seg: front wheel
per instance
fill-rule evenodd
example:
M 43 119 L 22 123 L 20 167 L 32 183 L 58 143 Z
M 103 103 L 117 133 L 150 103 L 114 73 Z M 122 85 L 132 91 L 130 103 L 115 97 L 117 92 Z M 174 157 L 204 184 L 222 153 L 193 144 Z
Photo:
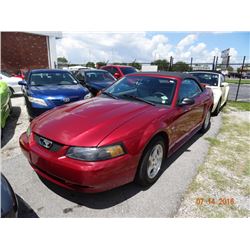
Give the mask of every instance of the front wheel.
M 209 129 L 211 121 L 211 111 L 209 108 L 206 114 L 205 119 L 202 126 L 201 131 L 201 133 L 204 133 Z
M 164 141 L 162 137 L 158 136 L 151 141 L 145 150 L 141 159 L 137 172 L 136 179 L 135 178 L 136 183 L 142 186 L 149 186 L 151 185 L 159 178 L 162 166 L 165 158 L 166 152 L 166 146 Z

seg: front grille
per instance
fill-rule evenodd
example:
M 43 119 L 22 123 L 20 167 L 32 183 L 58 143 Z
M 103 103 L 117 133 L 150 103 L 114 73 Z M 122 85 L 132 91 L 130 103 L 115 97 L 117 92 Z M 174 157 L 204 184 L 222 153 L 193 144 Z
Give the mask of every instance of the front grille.
M 83 99 L 84 98 L 78 96 L 76 97 L 69 97 L 69 101 L 66 101 L 66 102 L 62 99 L 57 99 L 51 100 L 55 106 L 58 106 L 72 102 L 78 101 Z
M 47 147 L 46 149 L 50 151 L 55 152 L 59 151 L 63 146 L 63 145 L 56 142 L 52 141 L 52 146 L 48 149 Z M 40 138 L 42 137 L 37 134 L 35 134 L 35 137 L 34 135 L 36 143 L 44 148 L 45 148 L 43 145 L 41 145 L 40 140 Z M 44 138 L 43 136 L 42 138 Z

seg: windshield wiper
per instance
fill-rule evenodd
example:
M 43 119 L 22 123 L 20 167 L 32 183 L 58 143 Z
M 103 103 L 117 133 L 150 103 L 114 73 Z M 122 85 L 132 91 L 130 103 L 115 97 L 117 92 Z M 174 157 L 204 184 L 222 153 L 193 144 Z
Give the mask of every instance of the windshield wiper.
M 102 94 L 106 95 L 114 99 L 118 99 L 118 97 L 117 97 L 112 94 L 108 92 L 104 92 L 106 91 L 102 92 Z
M 122 96 L 131 98 L 136 100 L 139 101 L 149 104 L 153 106 L 155 106 L 155 104 L 149 101 L 143 99 L 139 97 L 133 95 L 123 94 L 124 95 L 120 95 Z

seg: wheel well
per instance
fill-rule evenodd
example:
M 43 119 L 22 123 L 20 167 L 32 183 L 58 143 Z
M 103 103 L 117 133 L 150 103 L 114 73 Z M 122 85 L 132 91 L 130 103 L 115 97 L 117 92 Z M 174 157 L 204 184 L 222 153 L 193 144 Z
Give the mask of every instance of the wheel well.
M 14 89 L 11 87 L 9 87 L 10 90 L 12 94 L 14 93 Z
M 166 147 L 166 151 L 168 151 L 169 145 L 169 140 L 168 136 L 166 132 L 161 131 L 161 132 L 158 133 L 154 135 L 154 136 L 150 141 L 148 144 L 150 143 L 152 139 L 158 136 L 162 137 L 165 143 Z
M 139 167 L 141 163 L 143 156 L 146 150 L 153 139 L 159 136 L 159 137 L 163 138 L 164 141 L 166 146 L 166 156 L 168 155 L 169 141 L 169 140 L 168 136 L 166 132 L 160 131 L 162 132 L 159 132 L 152 137 L 148 142 L 143 150 L 143 152 L 140 158 L 137 168 L 135 176 L 135 179 L 138 173 Z

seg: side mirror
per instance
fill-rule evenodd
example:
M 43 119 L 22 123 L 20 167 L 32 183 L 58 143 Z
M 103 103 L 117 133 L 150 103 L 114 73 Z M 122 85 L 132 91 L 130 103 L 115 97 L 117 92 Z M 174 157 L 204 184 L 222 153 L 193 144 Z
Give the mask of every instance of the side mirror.
M 121 77 L 120 73 L 114 73 L 114 77 L 117 79 L 119 79 Z
M 179 106 L 190 105 L 194 104 L 195 102 L 196 101 L 192 98 L 183 98 L 181 102 L 180 101 Z
M 20 81 L 17 83 L 22 86 L 27 86 L 27 82 L 24 80 Z
M 225 87 L 229 85 L 228 84 L 227 82 L 222 82 L 221 85 L 221 87 Z

